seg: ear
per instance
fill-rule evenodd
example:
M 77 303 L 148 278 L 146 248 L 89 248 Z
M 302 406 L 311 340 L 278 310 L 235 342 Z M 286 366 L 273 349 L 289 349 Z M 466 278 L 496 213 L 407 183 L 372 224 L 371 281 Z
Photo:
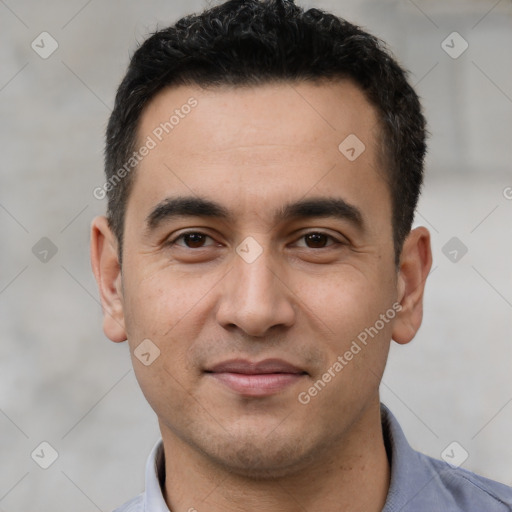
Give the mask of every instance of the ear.
M 421 324 L 423 315 L 423 299 L 426 279 L 432 266 L 432 257 L 429 231 L 423 227 L 418 227 L 410 232 L 404 243 L 400 259 L 400 266 L 398 276 L 398 301 L 402 307 L 396 317 L 391 337 L 400 344 L 406 344 L 413 339 Z
M 117 239 L 109 227 L 107 217 L 99 216 L 94 219 L 91 226 L 91 264 L 99 289 L 103 312 L 103 329 L 106 336 L 112 341 L 121 342 L 127 340 L 124 318 L 121 276 L 121 268 L 119 263 Z

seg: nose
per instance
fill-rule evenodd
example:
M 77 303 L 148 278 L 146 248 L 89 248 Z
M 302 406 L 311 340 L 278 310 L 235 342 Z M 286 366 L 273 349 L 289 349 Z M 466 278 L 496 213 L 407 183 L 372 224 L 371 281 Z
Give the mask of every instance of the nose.
M 289 271 L 284 266 L 272 261 L 272 257 L 268 250 L 264 250 L 255 261 L 249 262 L 235 254 L 232 270 L 227 273 L 221 284 L 219 303 L 216 314 L 218 323 L 227 329 L 239 328 L 248 335 L 256 337 L 264 337 L 271 328 L 290 327 L 295 321 L 297 299 L 289 283 Z

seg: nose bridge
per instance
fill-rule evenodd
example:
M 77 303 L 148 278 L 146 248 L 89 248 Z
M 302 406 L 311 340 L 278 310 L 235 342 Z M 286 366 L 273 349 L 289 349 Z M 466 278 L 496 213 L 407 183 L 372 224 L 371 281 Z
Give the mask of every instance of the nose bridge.
M 271 327 L 281 324 L 290 326 L 293 321 L 294 311 L 289 290 L 283 283 L 284 276 L 280 276 L 271 251 L 258 243 L 253 239 L 247 239 L 237 247 L 235 256 L 233 260 L 233 269 L 228 274 L 222 293 L 220 306 L 218 310 L 218 321 L 224 325 L 233 324 L 250 334 L 255 336 L 264 334 Z
M 265 299 L 269 308 L 276 292 L 276 278 L 273 269 L 272 256 L 269 250 L 262 251 L 259 255 L 256 253 L 257 249 L 249 246 L 249 250 L 246 254 L 248 258 L 243 255 L 244 248 L 240 246 L 237 250 L 238 256 L 235 260 L 234 276 L 238 284 L 236 288 L 240 293 L 240 297 L 250 302 L 260 299 Z

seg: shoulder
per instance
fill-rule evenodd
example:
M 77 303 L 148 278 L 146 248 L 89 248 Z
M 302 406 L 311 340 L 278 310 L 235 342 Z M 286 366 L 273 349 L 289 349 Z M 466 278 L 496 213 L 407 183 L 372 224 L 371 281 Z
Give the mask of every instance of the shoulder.
M 512 512 L 512 488 L 469 471 L 414 450 L 409 444 L 397 420 L 382 403 L 382 423 L 384 438 L 391 467 L 391 481 L 384 512 Z
M 142 493 L 127 502 L 114 510 L 113 512 L 144 512 L 144 494 Z
M 459 467 L 453 467 L 446 463 L 423 454 L 416 452 L 422 464 L 427 466 L 432 476 L 432 480 L 439 494 L 444 495 L 446 501 L 454 504 L 454 510 L 467 511 L 512 512 L 512 487 L 503 484 L 484 477 Z

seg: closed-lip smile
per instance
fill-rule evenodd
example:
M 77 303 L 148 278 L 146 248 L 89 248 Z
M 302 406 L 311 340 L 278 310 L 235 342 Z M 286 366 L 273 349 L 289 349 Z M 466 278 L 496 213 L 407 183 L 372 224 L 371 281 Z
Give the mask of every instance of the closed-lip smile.
M 272 395 L 276 394 L 301 380 L 304 376 L 308 375 L 306 371 L 295 366 L 281 359 L 267 359 L 257 362 L 250 361 L 245 359 L 231 359 L 214 365 L 205 370 L 205 375 L 210 376 L 236 393 L 245 396 L 260 397 Z

